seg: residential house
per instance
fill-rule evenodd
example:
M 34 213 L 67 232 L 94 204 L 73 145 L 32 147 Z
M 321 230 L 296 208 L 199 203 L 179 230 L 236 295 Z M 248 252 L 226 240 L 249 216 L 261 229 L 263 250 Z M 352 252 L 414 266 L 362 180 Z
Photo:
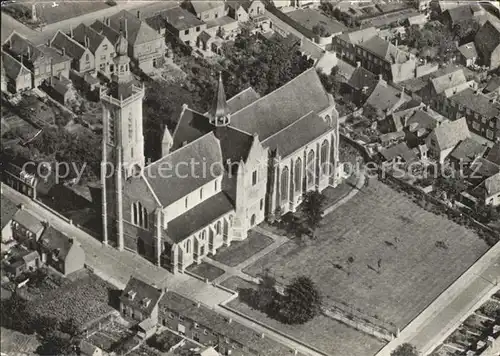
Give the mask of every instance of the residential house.
M 51 74 L 51 64 L 50 66 L 51 57 L 48 56 L 41 50 L 25 38 L 14 31 L 6 40 L 3 45 L 3 50 L 20 62 L 33 73 L 31 87 L 39 87 Z
M 12 202 L 12 201 L 2 194 L 0 202 L 1 202 L 1 241 L 2 247 L 1 251 L 4 252 L 8 247 L 13 240 L 14 242 L 12 227 L 12 222 L 15 215 L 19 209 L 17 205 Z
M 419 14 L 408 18 L 407 20 L 407 24 L 410 26 L 415 25 L 419 26 L 421 28 L 427 23 L 429 19 L 427 15 L 425 14 Z
M 384 80 L 379 75 L 379 81 L 373 89 L 371 93 L 364 103 L 364 107 L 370 106 L 385 116 L 391 114 L 398 108 L 406 102 L 410 101 L 412 97 L 410 97 L 404 93 L 404 90 L 399 90 L 390 85 Z
M 247 22 L 250 18 L 248 13 L 246 10 L 239 1 L 231 1 L 227 3 L 227 12 L 230 17 L 236 20 L 240 23 L 242 23 Z
M 73 39 L 90 50 L 94 58 L 95 64 L 95 69 L 104 75 L 109 77 L 114 71 L 114 66 L 113 59 L 115 55 L 115 50 L 114 46 L 106 36 L 98 32 L 92 28 L 82 23 L 74 29 L 71 30 L 70 35 L 72 39 Z
M 487 21 L 479 30 L 476 34 L 474 40 L 475 46 L 477 50 L 479 56 L 481 60 L 481 64 L 485 65 L 491 70 L 498 68 L 500 65 L 500 25 L 495 22 Z
M 40 257 L 37 251 L 32 251 L 21 245 L 19 245 L 12 248 L 9 252 L 9 256 L 5 262 L 6 271 L 14 277 L 18 277 L 26 272 L 30 272 L 34 271 L 40 267 L 41 265 Z
M 346 84 L 350 91 L 352 96 L 352 101 L 358 106 L 363 105 L 366 100 L 371 94 L 373 90 L 376 86 L 379 80 L 379 77 L 373 73 L 362 67 L 358 61 L 358 65 L 349 79 Z
M 460 51 L 459 62 L 462 64 L 468 67 L 473 65 L 475 64 L 478 57 L 477 51 L 474 42 L 470 42 L 462 45 L 458 47 L 459 53 Z
M 426 139 L 426 144 L 428 148 L 429 156 L 437 160 L 441 164 L 443 164 L 448 155 L 452 152 L 459 143 L 470 137 L 470 134 L 465 117 L 460 119 L 443 123 L 432 131 Z
M 449 157 L 451 162 L 455 167 L 459 171 L 463 172 L 470 167 L 473 162 L 479 157 L 483 157 L 483 156 L 487 149 L 487 147 L 479 142 L 475 139 L 471 137 L 464 140 L 457 145 L 454 150 L 450 153 Z
M 194 1 L 189 1 L 188 5 L 188 9 L 194 14 L 201 20 L 205 22 L 213 20 L 226 16 L 225 2 L 217 0 L 215 1 L 208 0 L 206 1 L 200 1 L 192 0 Z
M 50 47 L 58 49 L 62 51 L 63 55 L 67 55 L 66 54 L 72 58 L 72 69 L 79 73 L 89 72 L 95 69 L 95 58 L 90 49 L 82 45 L 72 38 L 61 31 L 59 29 L 50 42 Z
M 489 95 L 494 96 L 499 96 L 500 94 L 500 77 L 496 76 L 493 76 L 488 82 L 483 90 L 483 93 L 489 96 Z
M 418 95 L 422 98 L 423 102 L 427 103 L 433 108 L 439 110 L 445 99 L 443 97 L 447 93 L 451 91 L 451 95 L 467 88 L 470 87 L 464 74 L 462 69 L 458 69 L 453 72 L 430 78 L 424 87 L 418 91 Z
M 65 276 L 84 268 L 85 262 L 85 252 L 77 241 L 51 226 L 48 226 L 39 240 L 38 247 L 42 262 L 54 268 Z
M 485 200 L 484 200 L 486 205 L 490 205 L 495 207 L 500 205 L 500 173 L 498 173 L 488 178 L 484 181 L 485 195 Z
M 153 16 L 149 17 L 144 20 L 148 26 L 150 26 L 153 30 L 157 31 L 160 35 L 165 36 L 166 36 L 166 21 L 162 15 L 158 13 Z
M 206 30 L 207 26 L 206 24 L 190 12 L 180 7 L 177 7 L 161 12 L 160 16 L 166 21 L 166 27 L 168 32 L 177 37 L 184 43 L 189 46 L 195 46 L 201 33 Z
M 442 15 L 442 22 L 451 28 L 453 28 L 461 22 L 463 21 L 474 20 L 480 21 L 481 17 L 482 17 L 486 14 L 486 10 L 478 3 L 474 3 L 472 4 L 459 6 L 445 10 Z
M 346 26 L 340 22 L 323 14 L 317 10 L 308 8 L 310 9 L 299 9 L 291 12 L 287 12 L 286 15 L 301 26 L 313 32 L 314 38 L 309 38 L 321 46 L 324 47 L 331 45 L 333 38 L 341 34 L 347 30 Z M 300 31 L 300 27 L 295 29 Z M 289 23 L 293 26 L 293 22 Z
M 2 51 L 2 69 L 6 83 L 6 88 L 9 92 L 13 93 L 17 93 L 32 89 L 32 72 L 27 68 L 20 62 L 6 52 Z
M 76 99 L 75 92 L 72 81 L 65 77 L 61 74 L 58 76 L 52 77 L 49 83 L 48 88 L 49 95 L 57 101 L 63 105 L 67 106 L 68 104 Z
M 414 4 L 418 11 L 423 12 L 427 12 L 430 8 L 430 6 L 431 0 L 414 0 Z
M 165 60 L 166 50 L 165 39 L 160 30 L 156 31 L 138 17 L 125 10 L 123 10 L 107 19 L 107 26 L 111 28 L 115 33 L 119 33 L 123 31 L 124 35 L 128 42 L 128 54 L 137 64 L 140 69 L 146 73 L 151 73 L 154 69 L 163 66 Z M 112 44 L 116 45 L 116 35 L 110 34 L 111 30 L 101 32 L 110 40 Z M 91 27 L 95 29 L 99 26 Z
M 84 356 L 101 356 L 105 355 L 105 354 L 102 349 L 92 344 L 84 339 L 80 342 L 79 346 L 80 354 Z
M 340 58 L 356 66 L 358 55 L 356 49 L 359 44 L 369 40 L 376 36 L 377 36 L 378 30 L 373 27 L 362 29 L 355 31 L 346 33 L 336 36 L 332 39 L 333 48 Z
M 165 326 L 205 346 L 210 346 L 217 347 L 217 351 L 222 355 L 243 356 L 257 355 L 278 356 L 293 354 L 294 350 L 275 341 L 263 334 L 260 334 L 230 318 L 227 318 L 213 310 L 198 303 L 192 301 L 174 292 L 167 291 L 160 302 L 160 322 Z
M 206 32 L 210 34 L 213 38 L 217 36 L 225 40 L 233 40 L 238 33 L 240 29 L 238 21 L 229 16 L 224 16 L 215 19 L 206 21 L 207 27 Z
M 396 46 L 389 42 L 385 41 L 379 37 L 375 36 L 368 40 L 358 44 L 356 50 L 357 58 L 363 67 L 376 74 L 381 74 L 385 80 L 397 83 L 415 77 L 415 72 L 417 64 L 415 56 L 407 52 L 401 50 Z
M 250 18 L 255 18 L 261 16 L 265 11 L 265 7 L 261 0 L 237 0 L 235 1 L 228 2 L 228 15 L 236 19 L 240 22 L 246 22 Z
M 382 150 L 380 153 L 383 158 L 385 162 L 399 164 L 403 163 L 408 164 L 413 162 L 418 161 L 418 157 L 417 153 L 408 146 L 405 142 L 402 142 Z
M 153 321 L 155 325 L 158 323 L 158 312 L 159 308 L 158 305 L 164 294 L 163 290 L 157 288 L 141 280 L 134 277 L 131 277 L 119 298 L 120 304 L 120 311 L 124 316 L 129 317 L 140 322 L 147 320 Z
M 486 159 L 500 166 L 500 143 L 498 140 L 489 151 L 486 157 Z
M 70 73 L 72 58 L 65 54 L 60 50 L 55 49 L 57 48 L 52 48 L 46 45 L 42 45 L 38 47 L 44 54 L 50 58 L 51 67 L 51 71 L 50 75 L 51 77 L 63 75 L 66 79 L 70 77 Z
M 443 109 L 443 114 L 452 119 L 461 117 L 465 117 L 471 131 L 491 141 L 494 141 L 500 138 L 500 105 L 495 98 L 491 99 L 478 91 L 471 88 L 467 88 L 450 97 L 444 102 Z
M 44 223 L 30 213 L 21 205 L 20 210 L 17 211 L 12 220 L 12 230 L 13 238 L 17 241 L 31 248 L 33 248 L 38 240 L 41 236 L 45 228 Z

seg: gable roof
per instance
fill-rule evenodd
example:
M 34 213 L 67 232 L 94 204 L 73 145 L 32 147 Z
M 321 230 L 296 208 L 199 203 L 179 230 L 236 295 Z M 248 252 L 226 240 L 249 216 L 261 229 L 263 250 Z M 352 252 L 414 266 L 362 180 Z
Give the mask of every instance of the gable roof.
M 490 98 L 479 92 L 476 93 L 472 88 L 467 88 L 450 97 L 449 99 L 466 107 L 488 119 L 500 116 L 500 103 L 496 102 L 492 102 Z
M 67 55 L 63 55 L 62 52 L 54 48 L 49 47 L 46 45 L 41 45 L 37 47 L 45 54 L 45 55 L 51 59 L 53 64 L 55 64 L 65 62 L 69 62 L 73 59 Z
M 481 157 L 488 148 L 472 138 L 467 138 L 459 143 L 453 151 L 451 152 L 450 156 L 464 164 L 469 164 L 474 161 L 476 157 Z
M 498 173 L 486 179 L 484 183 L 485 184 L 485 188 L 488 195 L 489 196 L 496 195 L 494 194 L 500 193 L 500 173 Z
M 142 21 L 136 16 L 125 10 L 123 10 L 109 18 L 110 25 L 114 30 L 119 32 L 122 28 L 127 30 L 127 40 L 131 45 L 135 45 L 149 42 L 158 39 L 162 38 L 163 36 L 153 29 L 143 21 Z
M 438 126 L 439 122 L 437 119 L 430 115 L 426 112 L 422 110 L 417 110 L 408 120 L 406 123 L 407 126 L 414 124 L 417 124 L 417 130 L 420 129 L 432 130 L 436 128 Z
M 299 9 L 286 13 L 286 15 L 309 30 L 312 30 L 314 26 L 321 24 L 326 30 L 329 34 L 337 34 L 343 32 L 348 28 L 344 24 L 330 17 L 326 16 L 320 12 L 314 9 Z
M 212 131 L 214 127 L 209 121 L 206 116 L 187 107 L 184 107 L 181 113 L 179 120 L 173 133 L 173 139 L 172 152 Z
M 367 40 L 358 44 L 358 46 L 370 52 L 378 57 L 386 60 L 393 64 L 396 63 L 403 63 L 409 59 L 409 54 L 403 51 L 399 50 L 396 46 L 389 42 L 377 36 L 375 36 Z
M 458 120 L 445 122 L 443 123 L 434 130 L 435 135 L 440 149 L 443 150 L 454 147 L 460 142 L 470 137 L 470 133 L 467 124 L 466 119 L 462 117 Z
M 313 68 L 307 70 L 276 90 L 257 100 L 240 110 L 232 114 L 230 125 L 250 134 L 257 133 L 260 139 L 264 140 L 275 133 L 312 111 L 317 113 L 325 109 L 331 105 L 329 96 L 323 87 L 315 69 Z
M 372 38 L 376 36 L 378 31 L 375 27 L 371 27 L 367 28 L 354 31 L 348 33 L 344 33 L 338 36 L 338 38 L 355 45 L 357 45 Z
M 379 80 L 379 81 L 366 101 L 364 105 L 370 105 L 374 107 L 383 111 L 389 111 L 396 108 L 397 104 L 400 103 L 402 104 L 406 97 L 401 98 L 402 92 L 393 87 L 389 85 L 384 80 Z M 410 100 L 409 96 L 407 99 Z
M 158 198 L 163 207 L 167 206 L 184 197 L 222 174 L 222 156 L 220 143 L 212 132 L 207 134 L 176 150 L 166 156 L 144 168 L 145 173 L 144 178 L 148 183 Z
M 500 165 L 494 163 L 484 158 L 480 157 L 476 158 L 478 159 L 475 159 L 471 166 L 471 170 L 477 175 L 479 175 L 486 178 L 494 175 L 500 172 Z
M 405 162 L 410 163 L 417 160 L 418 158 L 415 152 L 409 148 L 406 143 L 403 142 L 396 145 L 390 147 L 381 151 L 382 156 L 387 160 L 391 160 L 400 156 Z
M 203 13 L 203 12 L 222 7 L 225 7 L 224 1 L 212 1 L 208 0 L 202 1 L 192 0 L 190 2 L 192 6 L 194 11 L 198 14 Z
M 7 77 L 15 81 L 18 78 L 22 76 L 31 74 L 31 71 L 27 68 L 20 62 L 10 55 L 3 51 L 2 52 L 2 62 L 1 64 L 5 74 Z
M 445 91 L 445 90 L 467 82 L 467 80 L 462 69 L 460 69 L 453 72 L 437 77 L 431 79 L 431 85 L 433 86 L 436 93 L 440 94 Z
M 180 7 L 174 7 L 176 8 L 169 9 L 162 12 L 160 14 L 169 24 L 178 30 L 181 31 L 195 27 L 200 26 L 205 23 L 199 19 L 194 15 L 190 12 Z
M 224 127 L 217 127 L 215 130 L 215 135 L 220 141 L 223 158 L 223 162 L 240 162 L 241 160 L 246 161 L 248 157 L 254 138 L 253 136 L 229 126 Z
M 171 243 L 177 243 L 182 241 L 189 236 L 207 226 L 224 215 L 234 210 L 234 206 L 228 197 L 224 192 L 220 192 L 207 199 L 170 221 L 167 226 L 167 236 Z
M 486 86 L 483 90 L 484 93 L 491 93 L 499 90 L 500 86 L 500 77 L 498 76 L 494 76 L 488 82 Z
M 282 157 L 286 157 L 315 139 L 332 129 L 323 119 L 313 112 L 312 111 L 301 118 L 280 131 L 264 140 L 261 144 L 265 147 L 269 147 L 270 150 L 278 149 L 279 153 Z
M 246 89 L 235 95 L 226 102 L 229 108 L 230 114 L 238 111 L 254 102 L 260 98 L 260 95 L 251 87 Z
M 121 295 L 120 296 L 120 300 L 123 304 L 127 305 L 136 310 L 138 309 L 148 314 L 148 318 L 154 308 L 159 302 L 163 295 L 162 290 L 158 289 L 151 285 L 141 280 L 134 277 L 131 277 Z M 144 303 L 148 301 L 148 303 Z
M 44 226 L 40 220 L 25 210 L 21 209 L 16 212 L 13 218 L 13 220 L 20 224 L 30 231 L 36 234 L 40 232 L 44 229 Z
M 493 146 L 488 153 L 486 159 L 498 165 L 500 165 L 500 142 L 496 142 Z
M 31 64 L 45 57 L 43 52 L 32 43 L 24 37 L 20 35 L 14 31 L 8 38 L 4 43 L 4 48 L 17 56 L 25 56 Z
M 478 56 L 474 42 L 470 42 L 458 47 L 458 49 L 460 52 L 466 59 L 470 59 L 475 58 Z
M 116 31 L 112 28 L 108 26 L 100 20 L 96 20 L 90 27 L 96 31 L 98 33 L 102 34 L 107 37 L 110 42 L 114 45 L 116 45 L 120 37 L 120 32 Z
M 16 204 L 15 204 L 9 199 L 6 196 L 2 195 L 0 200 L 1 206 L 1 228 L 3 229 L 7 224 L 11 222 L 14 216 L 19 209 Z
M 73 31 L 73 39 L 80 43 L 81 45 L 86 46 L 86 42 L 88 41 L 89 48 L 93 54 L 105 39 L 104 35 L 99 33 L 92 28 L 82 23 L 76 27 Z
M 67 54 L 74 59 L 80 59 L 86 51 L 86 48 L 79 43 L 68 36 L 59 30 L 54 36 L 50 43 L 52 47 L 57 48 L 61 50 L 64 49 Z
M 162 15 L 160 14 L 156 14 L 152 16 L 145 19 L 146 23 L 153 29 L 157 31 L 159 31 L 166 28 L 166 21 Z
M 349 79 L 347 83 L 349 86 L 357 90 L 362 90 L 365 86 L 370 92 L 377 84 L 379 79 L 377 75 L 360 66 L 355 69 L 352 75 Z
M 492 21 L 487 21 L 479 30 L 476 34 L 474 40 L 476 47 L 477 51 L 483 56 L 489 59 L 490 54 L 500 45 L 500 26 L 491 22 Z
M 445 13 L 447 13 L 453 25 L 461 21 L 472 19 L 473 15 L 473 13 L 470 6 L 469 5 L 465 5 L 463 6 L 459 6 L 452 8 L 446 10 Z
M 73 240 L 65 234 L 51 226 L 48 226 L 43 233 L 40 239 L 42 246 L 47 249 L 51 251 L 58 250 L 58 257 L 64 260 L 69 252 L 74 243 L 78 243 Z

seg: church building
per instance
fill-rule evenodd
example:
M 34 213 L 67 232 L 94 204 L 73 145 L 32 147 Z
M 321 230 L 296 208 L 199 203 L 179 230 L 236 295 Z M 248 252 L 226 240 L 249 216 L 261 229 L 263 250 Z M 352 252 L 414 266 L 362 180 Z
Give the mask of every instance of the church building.
M 115 70 L 109 91 L 102 96 L 103 113 L 102 212 L 104 232 L 103 244 L 111 243 L 121 250 L 126 249 L 135 251 L 156 264 L 165 267 L 174 273 L 183 271 L 193 263 L 200 263 L 204 255 L 217 253 L 217 249 L 246 238 L 248 230 L 266 219 L 271 220 L 296 209 L 300 203 L 304 192 L 338 185 L 338 146 L 339 141 L 338 116 L 332 96 L 325 91 L 314 68 L 307 70 L 283 86 L 261 98 L 251 87 L 227 101 L 221 76 L 210 110 L 206 113 L 199 113 L 185 105 L 173 131 L 165 130 L 162 142 L 162 159 L 145 165 L 142 108 L 144 87 L 135 83 L 130 71 L 126 40 L 121 37 L 117 44 Z

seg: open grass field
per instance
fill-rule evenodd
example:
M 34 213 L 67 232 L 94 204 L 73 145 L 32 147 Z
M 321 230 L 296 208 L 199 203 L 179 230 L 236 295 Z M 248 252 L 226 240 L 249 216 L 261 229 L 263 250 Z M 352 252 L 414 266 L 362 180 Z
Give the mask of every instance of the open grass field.
M 225 273 L 224 270 L 205 262 L 203 262 L 199 264 L 194 264 L 186 269 L 189 271 L 203 278 L 208 279 L 210 282 Z
M 426 211 L 401 194 L 377 181 L 373 181 L 352 199 L 325 217 L 317 238 L 304 247 L 290 241 L 244 270 L 248 274 L 256 276 L 268 270 L 279 282 L 285 283 L 295 276 L 302 275 L 310 276 L 317 284 L 323 295 L 325 304 L 342 303 L 361 310 L 366 314 L 373 316 L 402 328 L 417 315 L 483 254 L 487 251 L 488 247 L 475 233 L 445 218 Z
M 228 266 L 234 267 L 243 262 L 252 256 L 265 248 L 273 242 L 272 239 L 250 229 L 247 239 L 240 241 L 233 241 L 229 247 L 224 247 L 218 250 L 216 254 L 212 258 L 215 260 Z
M 229 307 L 258 320 L 280 331 L 307 343 L 332 356 L 350 356 L 373 355 L 384 346 L 383 342 L 364 333 L 358 331 L 344 324 L 325 316 L 321 315 L 316 317 L 311 321 L 302 325 L 286 325 L 268 317 L 263 313 L 250 307 L 238 299 L 235 299 L 228 304 Z M 221 284 L 227 287 L 236 290 L 239 288 L 256 288 L 256 285 L 246 281 L 238 277 L 231 277 Z
M 37 335 L 29 335 L 23 334 L 17 331 L 12 330 L 1 327 L 1 332 L 0 339 L 1 337 L 0 348 L 3 355 L 31 355 L 36 354 L 36 350 L 40 344 L 36 336 Z
M 37 16 L 40 20 L 46 24 L 51 24 L 71 18 L 76 17 L 110 7 L 104 0 L 69 0 L 47 1 L 41 1 L 35 0 L 33 1 L 29 1 L 23 2 L 23 5 L 30 9 L 34 3 L 35 5 Z M 57 7 L 53 5 L 57 3 Z

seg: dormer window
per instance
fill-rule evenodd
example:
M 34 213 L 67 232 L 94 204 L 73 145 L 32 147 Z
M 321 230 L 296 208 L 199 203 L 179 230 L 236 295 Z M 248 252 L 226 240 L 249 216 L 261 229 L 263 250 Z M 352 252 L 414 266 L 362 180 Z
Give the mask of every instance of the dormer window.
M 152 300 L 148 298 L 144 298 L 142 301 L 142 305 L 145 309 L 146 308 L 150 305 L 151 301 Z
M 137 293 L 135 291 L 131 290 L 127 293 L 129 300 L 134 300 L 135 297 Z

